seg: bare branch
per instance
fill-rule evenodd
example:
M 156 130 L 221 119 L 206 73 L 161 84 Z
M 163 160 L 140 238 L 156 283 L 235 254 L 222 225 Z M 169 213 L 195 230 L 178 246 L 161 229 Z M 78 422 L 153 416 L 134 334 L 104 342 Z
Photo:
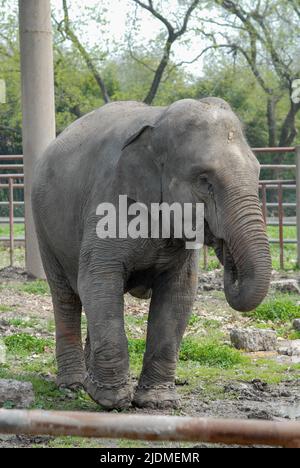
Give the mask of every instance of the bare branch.
M 139 0 L 133 0 L 134 2 L 144 9 L 148 10 L 150 13 L 165 25 L 171 37 L 174 33 L 174 29 L 170 22 L 154 8 L 152 0 L 149 0 L 148 5 L 143 2 Z
M 154 74 L 153 80 L 149 91 L 146 96 L 144 100 L 145 103 L 150 104 L 152 103 L 156 95 L 164 74 L 169 62 L 172 47 L 175 41 L 182 37 L 186 33 L 189 21 L 193 12 L 199 4 L 200 0 L 193 0 L 186 12 L 183 21 L 182 25 L 177 31 L 174 27 L 154 6 L 152 0 L 148 0 L 147 4 L 139 0 L 131 0 L 144 9 L 148 11 L 156 18 L 165 26 L 168 32 L 168 36 L 166 41 L 164 45 L 163 52 L 160 62 Z
M 290 0 L 291 3 L 295 12 L 300 19 L 300 1 L 298 0 Z
M 72 41 L 73 45 L 77 48 L 85 62 L 88 68 L 91 72 L 95 79 L 101 91 L 104 102 L 106 103 L 110 102 L 110 100 L 104 81 L 98 71 L 94 64 L 92 59 L 76 35 L 72 30 L 70 21 L 67 0 L 62 0 L 63 4 L 64 20 L 58 28 L 60 32 L 63 30 L 67 37 Z
M 179 37 L 183 35 L 187 30 L 188 23 L 193 12 L 199 4 L 199 1 L 201 0 L 194 0 L 193 2 L 188 9 L 184 18 L 183 24 L 181 29 L 176 33 L 176 36 Z

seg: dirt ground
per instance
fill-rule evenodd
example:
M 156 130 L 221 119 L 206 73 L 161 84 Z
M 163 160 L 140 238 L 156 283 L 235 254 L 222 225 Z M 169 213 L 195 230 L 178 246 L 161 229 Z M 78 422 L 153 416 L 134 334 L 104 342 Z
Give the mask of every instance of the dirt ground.
M 202 378 L 201 369 L 197 369 L 198 375 L 190 377 L 180 369 L 177 381 L 179 391 L 181 395 L 181 404 L 179 409 L 166 411 L 163 413 L 204 417 L 254 419 L 274 421 L 293 420 L 300 421 L 300 367 L 286 364 L 281 367 L 277 360 L 276 353 L 260 353 L 251 356 L 251 368 L 240 368 L 230 371 L 211 369 Z M 0 315 L 0 337 L 6 337 L 18 332 L 19 327 L 16 321 L 23 317 L 22 332 L 45 338 L 53 338 L 54 333 L 51 298 L 48 294 L 36 295 L 25 292 L 20 285 L 29 283 L 24 270 L 6 268 L 0 272 L 0 303 L 3 309 Z M 187 331 L 187 336 L 199 335 L 204 336 L 212 332 L 209 326 L 215 328 L 227 338 L 232 328 L 248 326 L 251 319 L 232 310 L 226 303 L 222 289 L 222 281 L 221 272 L 204 274 L 200 277 L 198 294 L 193 313 L 201 318 L 195 325 L 191 324 Z M 0 435 L 0 448 L 15 447 L 82 446 L 82 442 L 75 439 L 62 438 L 59 442 L 55 439 L 48 437 L 17 437 Z M 126 296 L 125 300 L 126 306 L 125 315 L 129 317 L 127 325 L 131 337 L 138 338 L 145 335 L 147 314 L 149 303 Z M 151 447 L 159 445 L 152 443 L 137 443 L 125 441 L 86 441 L 84 446 L 101 447 Z M 300 277 L 298 273 L 280 274 L 274 272 L 274 280 L 283 277 L 293 277 L 299 281 Z M 157 410 L 142 410 L 131 408 L 130 413 L 140 413 L 163 414 Z M 54 382 L 54 373 L 50 370 L 41 376 Z M 181 447 L 189 444 L 164 443 L 161 447 Z M 73 396 L 68 394 L 61 397 L 72 400 Z M 209 445 L 202 444 L 198 446 L 206 447 Z M 274 379 L 272 374 L 274 365 Z

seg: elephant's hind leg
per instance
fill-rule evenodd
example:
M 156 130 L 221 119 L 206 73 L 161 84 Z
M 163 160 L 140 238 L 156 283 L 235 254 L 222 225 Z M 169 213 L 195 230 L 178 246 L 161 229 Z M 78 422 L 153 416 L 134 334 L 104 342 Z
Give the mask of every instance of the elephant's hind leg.
M 57 385 L 69 388 L 75 388 L 78 386 L 82 386 L 85 373 L 85 367 L 81 335 L 81 321 L 82 305 L 79 297 L 72 289 L 60 265 L 54 256 L 48 250 L 41 248 L 44 267 L 51 291 L 54 311 L 56 330 L 56 355 L 58 370 L 57 381 Z
M 59 386 L 63 386 L 69 388 L 75 388 L 83 385 L 85 373 L 85 367 L 81 337 L 81 317 L 82 307 L 80 299 L 72 290 L 65 287 L 63 291 L 53 293 L 53 300 L 56 328 L 56 355 L 58 370 L 57 382 Z

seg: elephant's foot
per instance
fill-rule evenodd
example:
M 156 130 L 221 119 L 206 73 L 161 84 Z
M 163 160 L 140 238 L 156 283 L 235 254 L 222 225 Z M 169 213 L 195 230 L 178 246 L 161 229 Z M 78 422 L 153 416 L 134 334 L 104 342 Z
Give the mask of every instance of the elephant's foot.
M 57 378 L 57 384 L 60 389 L 69 389 L 75 391 L 76 391 L 83 388 L 84 377 L 84 373 L 75 373 L 73 374 L 59 374 Z
M 175 385 L 171 384 L 170 385 L 166 385 L 148 386 L 138 386 L 133 400 L 133 405 L 140 408 L 166 409 L 169 408 L 177 408 L 179 404 L 180 400 L 179 396 L 176 390 Z
M 93 400 L 105 409 L 110 410 L 115 409 L 119 410 L 127 408 L 131 405 L 132 398 L 133 394 L 132 390 L 132 386 L 129 381 L 129 379 L 124 380 L 123 384 L 113 385 L 106 384 L 102 384 L 98 382 L 87 372 L 84 382 L 84 387 L 86 391 Z

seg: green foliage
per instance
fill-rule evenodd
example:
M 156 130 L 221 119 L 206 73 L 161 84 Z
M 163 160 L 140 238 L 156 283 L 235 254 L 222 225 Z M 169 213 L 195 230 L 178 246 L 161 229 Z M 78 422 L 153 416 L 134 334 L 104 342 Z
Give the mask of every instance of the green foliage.
M 199 315 L 194 314 L 192 315 L 191 316 L 189 320 L 189 326 L 191 326 L 195 325 L 201 321 L 201 317 L 197 316 Z
M 272 300 L 268 300 L 259 306 L 255 311 L 251 313 L 251 316 L 258 320 L 280 322 L 285 322 L 290 321 L 296 318 L 300 318 L 300 306 L 296 304 L 293 300 L 288 297 L 283 296 Z
M 25 333 L 20 333 L 18 334 L 11 335 L 4 338 L 4 342 L 7 348 L 8 352 L 23 356 L 29 354 L 33 353 L 38 354 L 44 353 L 46 347 L 53 347 L 53 340 L 49 339 L 38 338 Z
M 238 351 L 226 345 L 221 343 L 217 340 L 213 339 L 195 340 L 197 339 L 185 338 L 182 343 L 179 355 L 179 361 L 189 361 L 196 362 L 202 366 L 222 368 L 227 369 L 244 362 L 246 358 Z M 129 342 L 129 349 L 130 359 L 133 364 L 140 363 L 145 351 L 145 339 L 131 339 Z
M 33 319 L 24 320 L 21 318 L 13 318 L 13 319 L 6 320 L 9 324 L 17 328 L 28 328 L 35 327 L 38 325 L 38 321 Z
M 24 224 L 15 224 L 14 227 L 14 234 L 15 238 L 24 238 L 25 234 L 25 229 Z M 0 225 L 0 237 L 9 237 L 9 234 L 10 230 L 8 225 Z M 8 216 L 8 212 L 6 210 L 6 213 L 3 214 L 6 216 Z
M 46 295 L 50 294 L 50 290 L 47 282 L 43 280 L 38 280 L 31 282 L 27 282 L 23 284 L 18 285 L 18 289 L 26 293 L 34 295 Z
M 0 304 L 0 312 L 4 312 L 3 313 L 12 311 L 13 309 L 14 308 L 9 306 L 3 305 Z
M 203 366 L 211 367 L 215 367 L 227 369 L 235 366 L 244 362 L 246 358 L 242 356 L 242 354 L 236 350 L 216 340 L 208 339 L 200 341 L 188 338 L 183 340 L 180 351 L 179 358 L 182 361 L 194 361 Z

